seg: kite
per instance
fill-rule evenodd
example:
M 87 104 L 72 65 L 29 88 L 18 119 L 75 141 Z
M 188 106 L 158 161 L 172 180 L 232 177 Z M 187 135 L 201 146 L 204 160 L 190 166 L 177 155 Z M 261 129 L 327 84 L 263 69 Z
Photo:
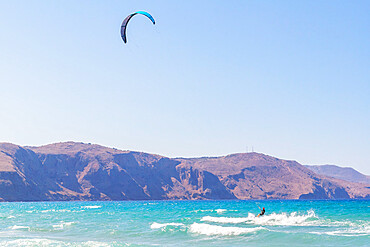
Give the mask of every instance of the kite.
M 148 13 L 144 11 L 138 11 L 132 14 L 131 14 L 124 19 L 121 26 L 121 36 L 125 44 L 126 42 L 127 44 L 126 31 L 127 25 L 133 16 L 139 14 L 143 15 L 147 17 L 151 20 L 154 25 L 155 23 L 155 21 L 153 17 Z

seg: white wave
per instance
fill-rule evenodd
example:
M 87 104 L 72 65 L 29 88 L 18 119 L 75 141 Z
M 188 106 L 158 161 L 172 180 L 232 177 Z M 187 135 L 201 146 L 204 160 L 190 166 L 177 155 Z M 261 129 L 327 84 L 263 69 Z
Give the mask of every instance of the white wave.
M 91 209 L 95 209 L 100 208 L 103 206 L 93 205 L 91 206 L 82 206 L 82 208 Z
M 218 217 L 206 216 L 202 218 L 201 221 L 205 221 L 219 223 L 236 223 L 234 224 L 246 222 L 250 219 L 247 217 Z
M 58 229 L 64 229 L 64 227 L 71 226 L 73 224 L 75 224 L 75 222 L 62 222 L 61 224 L 53 225 L 53 228 Z
M 350 220 L 342 221 L 337 221 L 325 220 L 324 222 L 325 226 L 332 226 L 345 227 L 349 227 L 354 229 L 359 228 L 369 228 L 370 226 L 370 222 L 365 220 L 361 220 L 349 221 Z
M 307 214 L 300 215 L 295 212 L 288 214 L 284 213 L 278 214 L 274 213 L 267 215 L 262 216 L 257 218 L 254 214 L 249 213 L 247 217 L 216 217 L 206 216 L 201 219 L 201 221 L 204 221 L 220 223 L 232 223 L 234 224 L 243 223 L 261 225 L 269 225 L 273 226 L 282 225 L 286 226 L 303 225 L 311 225 L 315 223 L 314 221 L 306 221 L 309 219 L 316 219 L 316 224 L 318 218 L 311 209 Z
M 29 232 L 30 228 L 31 227 L 25 226 L 21 226 L 15 225 L 11 227 L 10 228 L 10 229 L 15 230 L 28 230 Z
M 55 246 L 55 244 L 60 244 L 58 245 L 59 247 L 62 242 L 46 239 L 16 239 L 18 240 L 14 240 L 2 242 L 0 242 L 1 247 L 2 246 L 20 246 L 25 247 L 46 246 Z
M 261 227 L 252 228 L 232 227 L 226 227 L 220 226 L 201 223 L 193 223 L 190 227 L 190 232 L 207 235 L 239 235 L 251 233 L 264 229 L 266 228 Z
M 7 217 L 8 219 L 15 218 L 17 218 L 15 216 L 11 215 Z
M 54 212 L 57 210 L 53 209 L 47 209 L 49 210 L 44 210 L 40 211 L 43 213 L 48 212 Z
M 324 235 L 322 234 L 337 236 L 349 236 L 347 237 L 356 236 L 366 236 L 370 235 L 370 226 L 368 225 L 363 225 L 365 226 L 360 226 L 343 229 L 333 231 L 319 232 L 309 232 L 313 234 Z
M 198 210 L 189 211 L 193 213 L 194 211 L 195 213 L 202 212 L 213 212 L 214 210 L 213 209 L 203 210 L 200 209 Z
M 154 222 L 154 223 L 151 224 L 151 229 L 155 229 L 162 228 L 169 226 L 182 226 L 185 224 L 181 223 L 162 223 L 164 224 Z
M 235 212 L 239 210 L 235 210 L 219 209 L 209 209 L 201 210 L 203 209 L 199 209 L 197 210 L 189 211 L 193 213 L 204 212 L 216 212 L 220 214 L 221 213 L 228 211 L 233 211 Z
M 67 209 L 59 209 L 61 210 L 57 210 L 57 212 L 71 212 L 71 210 Z
M 106 247 L 104 246 L 108 247 L 113 246 L 109 243 L 105 243 L 96 241 L 88 241 L 84 243 L 83 242 L 81 246 L 96 247 L 94 246 L 99 247 Z M 128 246 L 130 245 L 126 245 L 124 246 Z
M 221 213 L 228 211 L 225 209 L 218 209 L 214 210 L 219 214 L 223 214 Z
M 49 246 L 71 246 L 92 247 L 103 247 L 116 246 L 118 242 L 110 242 L 112 243 L 106 242 L 92 241 L 73 243 L 68 243 L 60 241 L 47 239 L 39 239 L 35 238 L 33 239 L 21 239 L 6 241 L 0 241 L 0 246 L 10 247 L 17 246 L 28 247 Z M 123 244 L 123 246 L 129 246 L 132 244 L 126 243 L 119 243 L 120 245 Z

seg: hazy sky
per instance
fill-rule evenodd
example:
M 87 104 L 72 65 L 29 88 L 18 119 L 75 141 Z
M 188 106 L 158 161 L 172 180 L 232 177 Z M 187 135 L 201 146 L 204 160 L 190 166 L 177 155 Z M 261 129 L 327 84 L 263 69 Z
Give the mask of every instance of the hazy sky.
M 39 145 L 69 140 L 96 143 L 111 147 L 155 153 L 171 157 L 215 156 L 245 151 L 253 146 L 255 151 L 286 159 L 292 159 L 304 164 L 334 164 L 353 167 L 364 173 L 370 173 L 370 1 L 198 1 L 31 1 L 4 1 L 0 0 L 0 141 L 24 145 Z M 135 10 L 145 10 L 151 13 L 156 21 L 155 27 L 145 16 L 135 16 L 129 24 L 127 32 L 128 44 L 123 44 L 119 33 L 122 20 Z

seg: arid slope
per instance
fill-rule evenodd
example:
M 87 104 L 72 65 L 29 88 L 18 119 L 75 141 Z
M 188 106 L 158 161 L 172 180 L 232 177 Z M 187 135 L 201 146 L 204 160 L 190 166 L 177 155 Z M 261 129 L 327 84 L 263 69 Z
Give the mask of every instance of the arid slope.
M 363 184 L 353 183 L 317 174 L 296 162 L 283 160 L 262 154 L 254 153 L 235 154 L 222 157 L 185 159 L 172 159 L 162 156 L 138 152 L 126 151 L 95 145 L 71 142 L 66 142 L 37 147 L 23 147 L 8 143 L 0 143 L 0 200 L 5 201 L 77 200 L 126 200 L 227 199 L 327 199 L 370 198 L 370 189 Z

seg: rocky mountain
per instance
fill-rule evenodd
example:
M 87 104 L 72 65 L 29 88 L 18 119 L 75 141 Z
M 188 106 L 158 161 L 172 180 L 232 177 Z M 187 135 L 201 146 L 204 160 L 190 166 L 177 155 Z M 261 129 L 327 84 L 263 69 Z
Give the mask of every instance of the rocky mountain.
M 370 188 L 363 184 L 349 182 L 320 175 L 294 161 L 283 160 L 257 153 L 234 154 L 222 157 L 195 158 L 191 159 L 180 158 L 174 159 L 146 153 L 119 150 L 96 145 L 71 142 L 66 142 L 37 147 L 23 147 L 8 143 L 0 143 L 0 201 L 78 200 L 153 200 L 238 199 L 329 199 L 370 198 Z
M 321 174 L 330 177 L 332 177 L 340 179 L 347 181 L 361 183 L 369 184 L 370 186 L 370 176 L 365 175 L 352 168 L 348 167 L 341 167 L 334 165 L 306 165 L 306 167 L 318 174 Z

